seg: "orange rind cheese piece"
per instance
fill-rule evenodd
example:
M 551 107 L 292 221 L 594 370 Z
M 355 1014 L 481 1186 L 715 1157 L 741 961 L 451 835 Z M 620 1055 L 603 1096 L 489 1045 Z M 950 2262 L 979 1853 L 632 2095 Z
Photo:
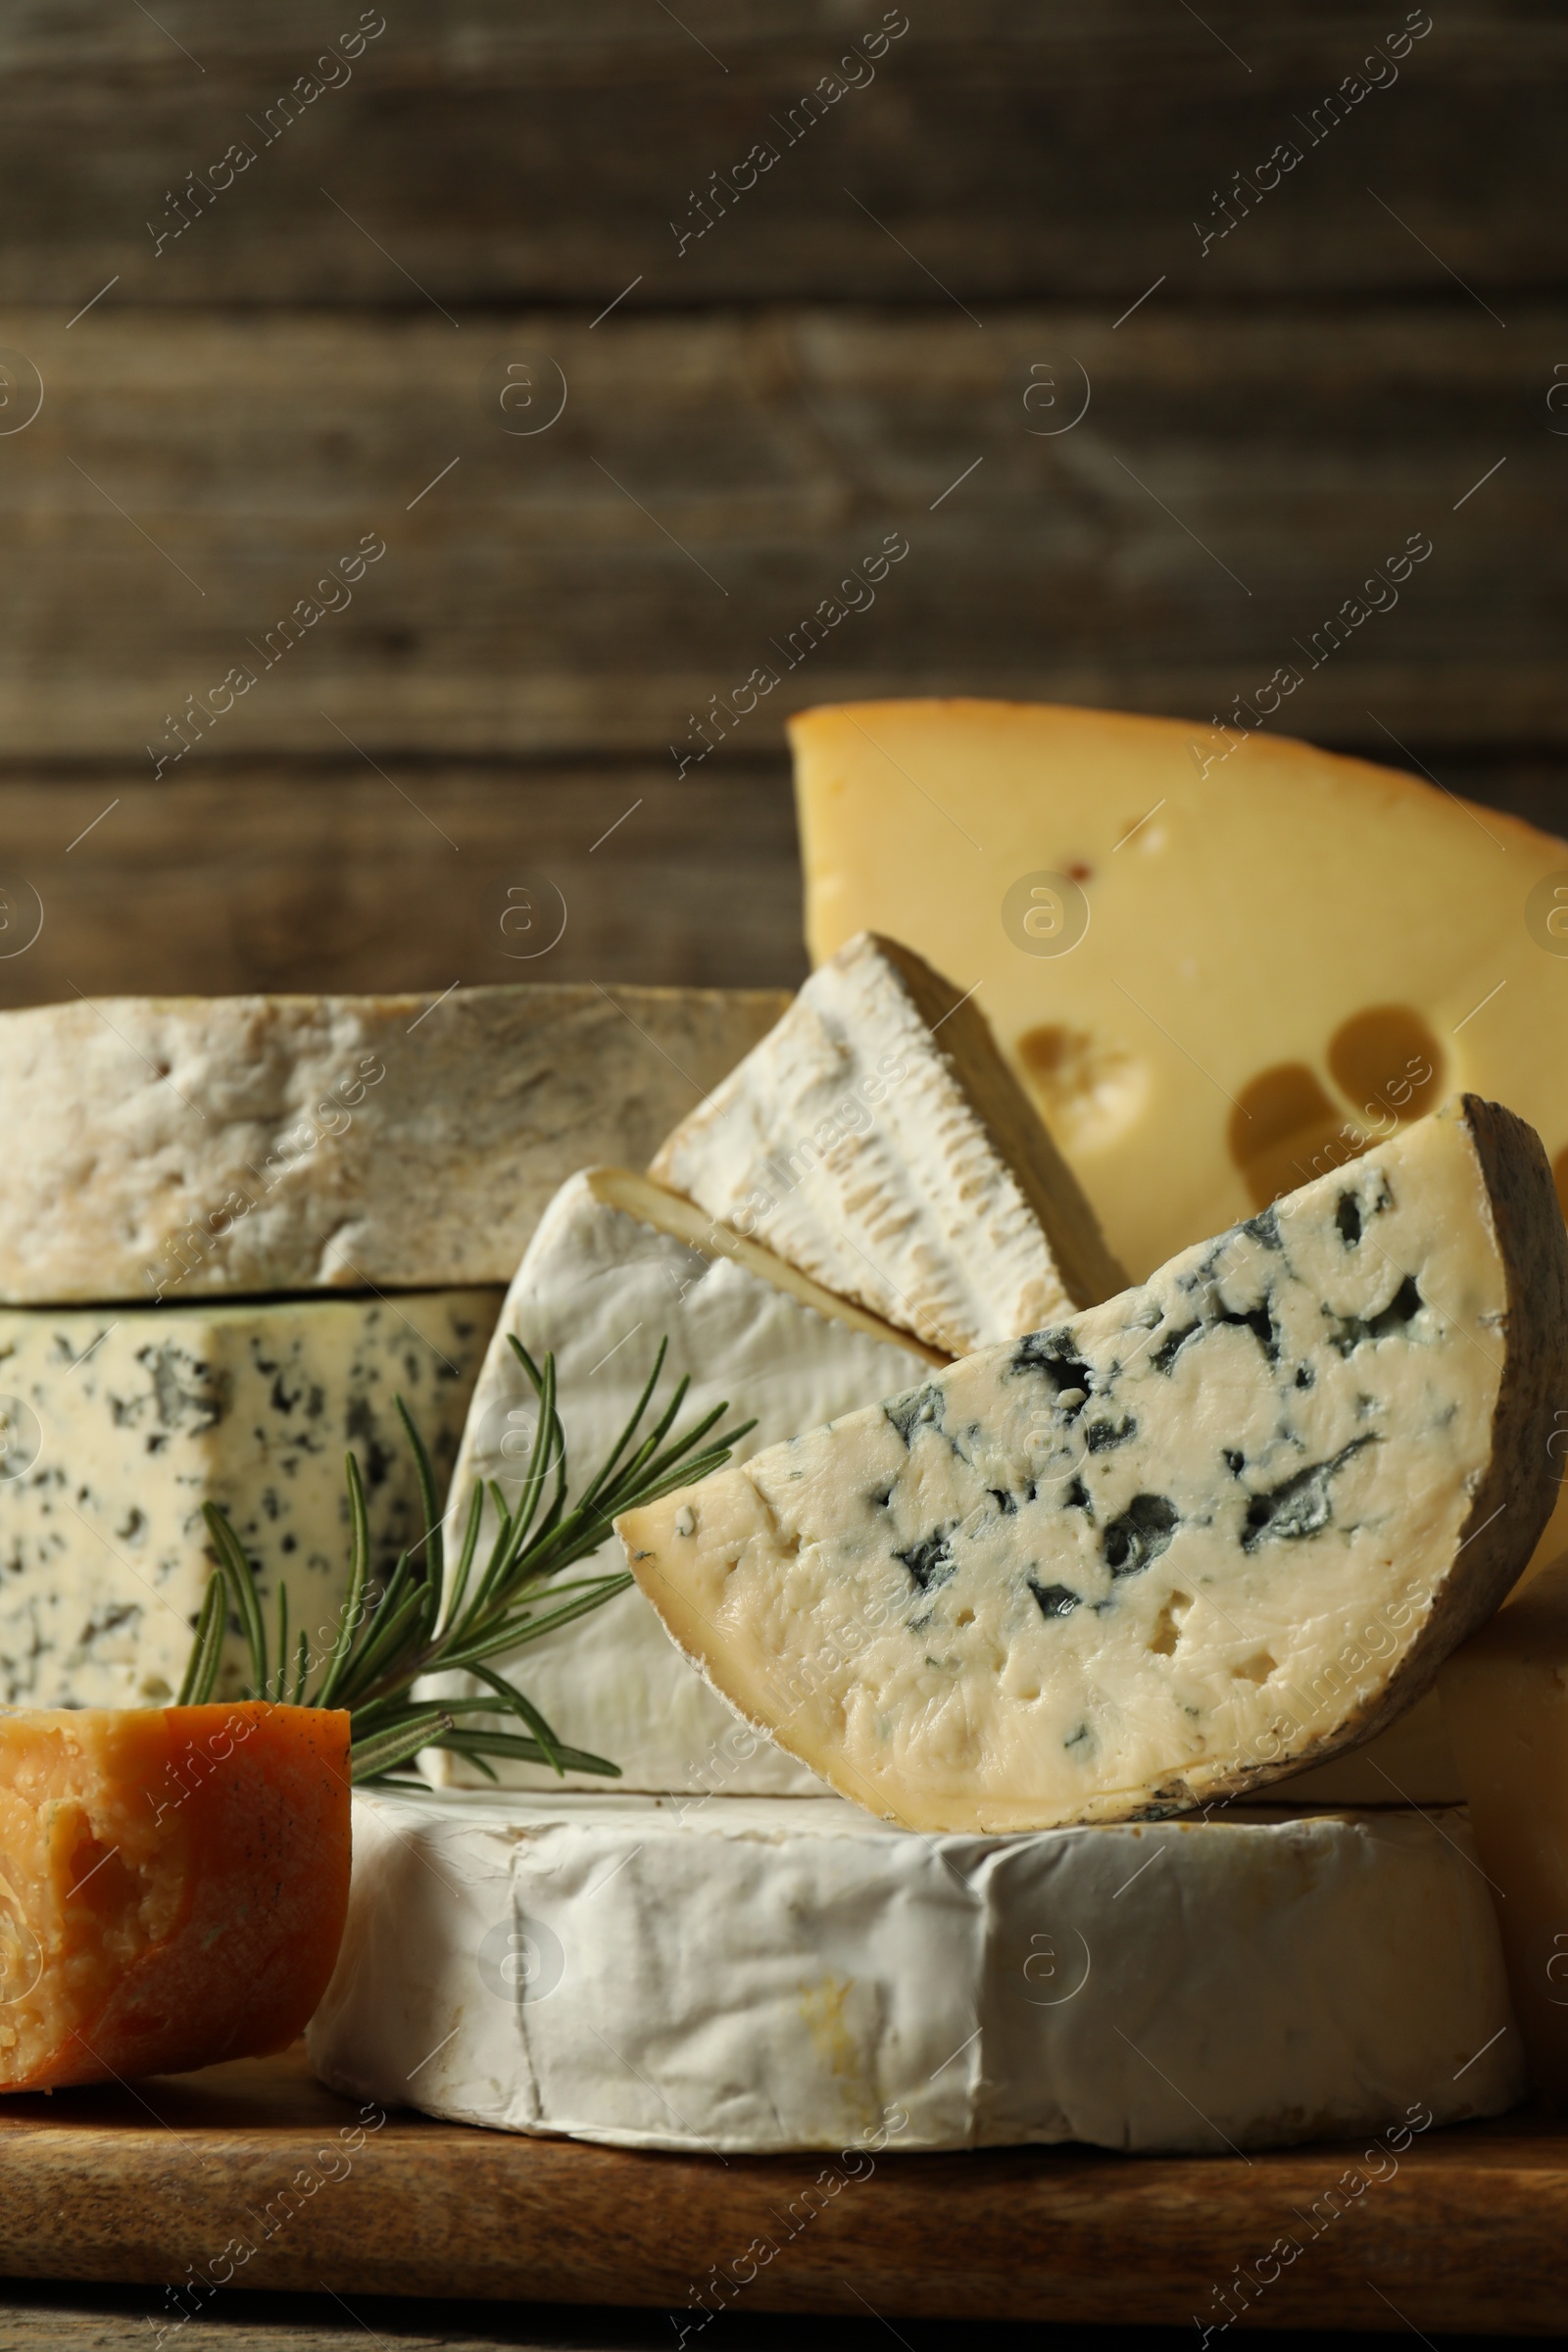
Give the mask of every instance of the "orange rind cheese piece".
M 23 1710 L 0 1716 L 0 2090 L 32 2090 L 192 2068 L 284 2048 L 304 2028 L 330 1977 L 346 1913 L 350 1866 L 350 1719 L 346 1712 L 250 1702 L 157 1709 Z

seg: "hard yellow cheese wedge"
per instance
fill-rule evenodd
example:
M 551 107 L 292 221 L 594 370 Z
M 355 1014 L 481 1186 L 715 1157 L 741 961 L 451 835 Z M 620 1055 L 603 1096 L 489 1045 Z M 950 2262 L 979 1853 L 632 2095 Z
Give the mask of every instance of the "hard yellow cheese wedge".
M 1503 1102 L 1538 1129 L 1568 1192 L 1568 845 L 1410 777 L 1265 735 L 1234 742 L 1201 725 L 1065 708 L 956 700 L 893 702 L 814 709 L 792 720 L 810 955 L 819 963 L 864 927 L 905 940 L 975 998 L 1087 1190 L 1115 1252 L 1139 1280 L 1182 1247 L 1246 1215 L 1466 1088 Z
M 677 1642 L 738 1708 L 848 1796 L 916 1829 L 1007 1831 L 1159 1814 L 1257 1788 L 1371 1736 L 1424 1690 L 1445 1655 L 1498 1605 L 1530 1554 L 1551 1506 L 1551 1416 L 1568 1381 L 1568 1243 L 1539 1138 L 1506 1111 L 1468 1097 L 1067 1323 L 962 1359 L 912 1391 L 767 1450 L 617 1521 L 637 1581 Z

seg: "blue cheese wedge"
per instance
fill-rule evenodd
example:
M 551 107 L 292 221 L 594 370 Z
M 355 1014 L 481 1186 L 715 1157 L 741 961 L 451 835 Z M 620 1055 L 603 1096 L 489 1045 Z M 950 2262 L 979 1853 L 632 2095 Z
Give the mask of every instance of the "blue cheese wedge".
M 509 1293 L 474 1396 L 449 1501 L 449 1557 L 461 1542 L 476 1481 L 497 1482 L 515 1500 L 537 1428 L 533 1394 L 509 1343 L 514 1334 L 537 1361 L 554 1351 L 571 1490 L 580 1492 L 617 1442 L 665 1338 L 665 1394 L 682 1375 L 691 1378 L 682 1428 L 728 1400 L 727 1428 L 756 1418 L 739 1457 L 925 1375 L 942 1360 L 640 1176 L 604 1167 L 575 1175 L 551 1202 Z M 613 1760 L 632 1789 L 819 1793 L 823 1785 L 797 1760 L 740 1725 L 679 1653 L 636 1589 L 495 1663 L 513 1675 L 564 1741 Z M 479 1770 L 449 1750 L 428 1750 L 426 1774 L 441 1783 L 483 1783 Z M 560 1787 L 549 1769 L 496 1757 L 490 1767 L 508 1787 Z M 431 1677 L 420 1696 L 484 1693 L 472 1677 Z M 612 1537 L 575 1577 L 623 1568 L 619 1544 Z M 494 1506 L 486 1501 L 481 1559 L 494 1534 Z
M 997 1048 L 979 1004 L 898 942 L 861 932 L 809 978 L 782 1019 L 667 1139 L 649 1173 L 827 1287 L 953 1356 L 1022 1335 L 1120 1291 L 1128 1278 L 1107 1250 L 1092 1207 Z
M 1462 1812 L 1258 1818 L 1056 1831 L 1024 1838 L 912 1837 L 835 1799 L 413 1793 L 384 1788 L 356 1793 L 351 1905 L 337 1970 L 307 2035 L 315 2071 L 339 2092 L 495 2129 L 721 2156 L 831 2150 L 830 2194 L 863 2175 L 877 2153 L 1060 2142 L 1211 2155 L 1358 2132 L 1409 2132 L 1508 2108 L 1523 2090 L 1497 1930 Z M 768 2225 L 780 2248 L 807 2218 L 778 2202 Z
M 350 1560 L 343 1456 L 356 1451 L 367 1481 L 375 1573 L 384 1575 L 424 1526 L 412 1455 L 394 1408 L 401 1393 L 444 1475 L 454 1460 L 474 1380 L 502 1299 L 498 1289 L 471 1288 L 399 1297 L 85 1309 L 0 1308 L 0 1702 L 27 1707 L 159 1705 L 178 1691 L 212 1563 L 202 1504 L 222 1505 L 257 1568 L 270 1625 L 275 1627 L 278 1576 L 288 1588 L 291 1624 L 324 1656 L 336 1630 Z M 235 1634 L 221 1666 L 218 1696 L 239 1692 L 244 1651 Z
M 1495 1608 L 1525 1564 L 1554 1500 L 1553 1416 L 1568 1389 L 1568 1244 L 1540 1139 L 1507 1111 L 1466 1096 L 1357 1161 L 1175 1258 L 1147 1284 L 1060 1325 L 964 1359 L 905 1394 L 763 1453 L 617 1522 L 638 1581 L 675 1638 L 736 1707 L 852 1798 L 912 1827 L 995 1830 L 1157 1816 L 1265 1785 L 1371 1736 L 1423 1693 L 1444 1656 Z

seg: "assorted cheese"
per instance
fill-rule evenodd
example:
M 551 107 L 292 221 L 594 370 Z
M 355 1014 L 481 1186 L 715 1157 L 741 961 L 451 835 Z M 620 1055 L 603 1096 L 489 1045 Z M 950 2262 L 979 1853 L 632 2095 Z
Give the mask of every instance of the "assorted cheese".
M 649 1172 L 825 1285 L 954 1356 L 1038 1329 L 1120 1291 L 1128 1278 L 1107 1252 L 1093 1211 L 999 1052 L 978 1004 L 895 941 L 860 933 L 811 976 L 776 1027 L 665 1141 Z
M 1377 2131 L 1420 2106 L 1437 2122 L 1499 2112 L 1520 2096 L 1520 2062 L 1494 1918 L 1461 1812 L 1199 1821 L 1000 1838 L 908 1836 L 840 1801 L 727 1798 L 686 1804 L 609 1796 L 420 1795 L 386 1789 L 356 1794 L 354 1889 L 339 1965 L 307 2037 L 315 2070 L 339 2092 L 494 2128 L 720 2156 L 810 2149 L 839 2152 L 852 2179 L 858 2152 L 1079 2141 L 1116 2148 L 1212 2154 Z
M 0 1014 L 0 1123 L 26 1146 L 10 1153 L 0 1184 L 0 1301 L 157 1301 L 322 1290 L 410 1290 L 509 1283 L 543 1206 L 565 1176 L 594 1159 L 646 1160 L 662 1134 L 764 1034 L 787 1002 L 778 992 L 540 985 L 451 990 L 444 996 L 81 1000 Z
M 811 710 L 793 722 L 812 975 L 793 1003 L 774 993 L 480 987 L 441 997 L 89 1001 L 0 1016 L 0 1105 L 28 1144 L 0 1182 L 0 2089 L 102 2080 L 282 2047 L 314 2008 L 312 2061 L 334 2088 L 503 2129 L 717 2154 L 1054 2143 L 1216 2153 L 1502 2110 L 1523 2086 L 1568 2092 L 1568 1558 L 1496 1614 L 1521 1570 L 1568 1544 L 1559 1422 L 1568 1396 L 1568 965 L 1543 914 L 1568 847 L 1406 778 L 1269 738 L 1068 710 L 937 701 Z M 403 1394 L 444 1478 L 455 1543 L 476 1488 L 515 1497 L 538 1420 L 512 1340 L 555 1360 L 573 1494 L 618 1440 L 663 1341 L 688 1426 L 724 1400 L 747 1431 L 728 1468 L 619 1520 L 636 1586 L 501 1661 L 567 1744 L 613 1758 L 621 1786 L 496 1758 L 497 1791 L 469 1760 L 427 1750 L 428 1780 L 358 1794 L 350 1895 L 347 1714 L 239 1702 L 169 1709 L 212 1563 L 201 1505 L 217 1501 L 319 1655 L 335 1635 L 349 1560 L 343 1452 L 366 1469 L 375 1573 L 418 1538 L 420 1498 L 392 1399 Z M 421 1697 L 483 1694 L 464 1673 L 425 1679 Z
M 349 1716 L 335 1711 L 245 1703 L 166 1709 L 33 1711 L 0 1717 L 0 2090 L 38 2089 L 183 2070 L 287 2047 L 315 2009 L 334 1966 L 348 1902 L 350 1871 Z
M 449 1474 L 501 1293 L 475 1288 L 407 1296 L 53 1310 L 0 1305 L 0 1381 L 13 1442 L 0 1478 L 0 1703 L 16 1706 L 133 1706 L 166 1703 L 179 1688 L 212 1562 L 201 1505 L 222 1505 L 254 1561 L 273 1616 L 278 1576 L 287 1585 L 292 1621 L 323 1655 L 334 1639 L 350 1564 L 344 1454 L 354 1448 L 367 1478 L 375 1573 L 384 1574 L 424 1528 L 414 1461 L 394 1409 L 402 1393 L 444 1477 Z M 243 1653 L 235 1626 L 219 1692 L 239 1690 Z
M 1009 1830 L 1161 1814 L 1264 1785 L 1367 1737 L 1423 1691 L 1445 1654 L 1497 1607 L 1527 1560 L 1555 1496 L 1549 1444 L 1568 1378 L 1568 1242 L 1538 1137 L 1506 1111 L 1465 1097 L 1361 1158 L 1174 1260 L 1147 1285 L 1024 1341 L 974 1354 L 910 1391 L 726 1469 L 618 1521 L 639 1583 L 679 1643 L 732 1703 L 844 1793 L 914 1828 Z
M 1555 1562 L 1446 1663 L 1440 1679 L 1442 1702 L 1469 1803 L 1481 1863 L 1494 1898 L 1514 2001 L 1536 2090 L 1559 2111 L 1568 2109 L 1568 1555 Z
M 940 1360 L 918 1343 L 893 1331 L 644 1178 L 611 1168 L 575 1175 L 548 1207 L 506 1300 L 475 1394 L 450 1496 L 448 1545 L 460 1542 L 475 1481 L 497 1481 L 514 1501 L 529 1459 L 537 1418 L 532 1390 L 509 1341 L 515 1335 L 537 1362 L 554 1350 L 571 1489 L 578 1492 L 616 1443 L 666 1337 L 665 1382 L 691 1377 L 682 1427 L 728 1398 L 730 1426 L 755 1417 L 758 1425 L 738 1446 L 738 1457 L 906 1386 Z M 641 1593 L 631 1589 L 599 1610 L 526 1645 L 506 1666 L 564 1741 L 613 1759 L 631 1789 L 808 1792 L 821 1784 L 773 1743 L 748 1733 L 685 1663 Z M 447 1750 L 429 1750 L 423 1765 L 437 1781 L 481 1783 L 480 1770 Z M 497 1757 L 490 1767 L 509 1786 L 560 1787 L 550 1770 Z M 431 1679 L 421 1696 L 482 1689 L 466 1676 Z M 575 1575 L 623 1565 L 614 1540 Z M 494 1531 L 494 1505 L 486 1502 L 484 1548 Z M 571 1786 L 604 1786 L 569 1775 Z

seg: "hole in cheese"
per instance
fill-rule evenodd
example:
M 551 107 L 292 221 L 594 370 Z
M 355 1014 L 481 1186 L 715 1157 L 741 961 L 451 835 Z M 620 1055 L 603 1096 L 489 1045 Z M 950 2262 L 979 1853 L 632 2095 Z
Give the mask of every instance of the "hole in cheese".
M 1088 1031 L 1054 1023 L 1028 1028 L 1017 1040 L 1016 1051 L 1031 1089 L 1049 1124 L 1076 1149 L 1110 1141 L 1136 1122 L 1145 1109 L 1149 1082 L 1147 1064 L 1122 1043 Z
M 1329 1043 L 1329 1070 L 1358 1114 L 1382 1124 L 1390 1113 L 1400 1122 L 1414 1119 L 1434 1109 L 1445 1092 L 1446 1054 L 1425 1020 L 1410 1006 L 1392 1004 L 1366 1008 L 1342 1024 Z
M 1177 1590 L 1169 1595 L 1159 1613 L 1149 1647 L 1153 1654 L 1170 1656 L 1176 1651 L 1181 1622 L 1193 1606 L 1193 1596 Z

